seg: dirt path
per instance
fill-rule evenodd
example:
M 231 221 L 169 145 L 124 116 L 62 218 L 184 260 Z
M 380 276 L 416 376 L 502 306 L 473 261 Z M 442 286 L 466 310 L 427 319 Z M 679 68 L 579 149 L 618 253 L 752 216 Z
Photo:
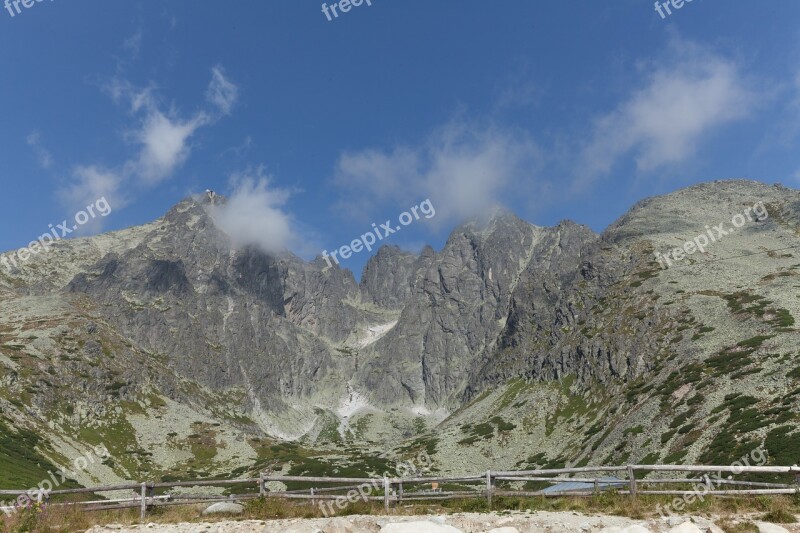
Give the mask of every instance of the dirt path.
M 267 521 L 231 521 L 173 524 L 149 524 L 138 526 L 124 526 L 114 525 L 93 527 L 87 533 L 241 533 L 249 532 L 276 533 L 358 533 L 362 532 L 407 533 L 495 533 L 562 532 L 589 533 L 599 532 L 612 533 L 707 533 L 723 533 L 710 521 L 702 518 L 672 517 L 668 522 L 662 519 L 634 520 L 622 517 L 595 515 L 585 515 L 573 512 L 535 512 L 531 513 L 509 512 L 505 513 L 464 513 L 442 516 L 362 516 L 358 515 L 325 519 L 294 519 Z M 781 526 L 757 523 L 761 533 L 800 533 L 800 525 Z

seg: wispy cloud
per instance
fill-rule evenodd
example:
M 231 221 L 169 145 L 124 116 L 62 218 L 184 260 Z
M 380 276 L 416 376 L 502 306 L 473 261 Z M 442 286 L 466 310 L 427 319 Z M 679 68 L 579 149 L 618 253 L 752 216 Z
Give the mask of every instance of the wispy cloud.
M 340 203 L 340 207 L 361 218 L 375 216 L 375 208 L 384 208 L 391 200 L 395 209 L 428 197 L 437 208 L 436 223 L 457 222 L 481 214 L 494 205 L 500 203 L 513 186 L 531 180 L 539 167 L 542 156 L 539 148 L 525 133 L 506 130 L 490 125 L 458 120 L 454 120 L 438 130 L 419 146 L 398 146 L 387 149 L 370 149 L 342 154 L 337 164 L 335 180 L 343 192 L 344 199 Z
M 747 117 L 757 105 L 759 97 L 745 78 L 737 62 L 695 44 L 674 39 L 662 62 L 649 65 L 653 72 L 616 109 L 596 119 L 589 139 L 580 153 L 578 172 L 580 176 L 575 185 L 580 187 L 609 172 L 625 156 L 632 157 L 639 172 L 649 172 L 668 165 L 679 164 L 694 156 L 708 135 L 721 126 Z
M 237 87 L 225 79 L 221 67 L 214 67 L 207 91 L 214 95 L 210 102 L 213 109 L 200 110 L 187 117 L 181 116 L 174 106 L 167 106 L 159 99 L 157 87 L 153 84 L 143 87 L 137 87 L 124 78 L 116 77 L 101 87 L 118 105 L 125 107 L 135 123 L 125 132 L 124 139 L 136 149 L 129 159 L 118 165 L 110 166 L 97 163 L 78 165 L 73 172 L 72 181 L 58 193 L 60 197 L 70 208 L 81 209 L 88 202 L 104 195 L 118 210 L 131 197 L 130 188 L 134 186 L 149 188 L 171 178 L 188 159 L 192 150 L 191 140 L 198 130 L 213 123 L 221 116 L 219 112 L 229 113 L 236 99 Z M 38 146 L 39 138 L 29 138 L 29 144 Z
M 133 132 L 132 136 L 141 146 L 139 158 L 133 163 L 131 174 L 138 176 L 146 185 L 153 185 L 172 176 L 177 168 L 185 162 L 191 151 L 189 140 L 199 128 L 209 123 L 209 117 L 202 112 L 187 120 L 182 120 L 172 117 L 168 117 L 157 110 L 150 110 L 147 115 L 140 129 Z
M 233 153 L 235 157 L 239 157 L 245 152 L 251 148 L 252 144 L 252 137 L 247 135 L 241 144 L 227 148 L 220 153 L 219 156 L 222 157 L 229 153 Z
M 124 40 L 123 47 L 125 51 L 129 53 L 132 58 L 137 58 L 140 52 L 143 38 L 143 33 L 140 28 L 138 31 L 128 38 Z
M 118 104 L 127 106 L 131 114 L 137 118 L 139 124 L 125 134 L 126 140 L 139 147 L 139 155 L 124 164 L 122 174 L 135 179 L 148 186 L 154 185 L 172 176 L 178 167 L 182 165 L 190 155 L 191 149 L 189 142 L 198 129 L 212 122 L 210 115 L 204 111 L 199 111 L 189 118 L 181 118 L 174 109 L 163 111 L 153 86 L 142 88 L 135 87 L 126 80 L 115 79 L 104 88 Z
M 122 184 L 122 177 L 113 171 L 94 166 L 80 166 L 74 169 L 72 183 L 58 192 L 63 203 L 75 211 L 83 209 L 87 206 L 93 204 L 99 199 L 104 198 L 113 209 L 120 209 L 127 203 L 120 191 Z M 89 223 L 79 227 L 80 233 L 90 233 L 99 231 L 102 227 L 102 217 L 92 219 Z
M 42 146 L 40 131 L 32 131 L 26 138 L 26 143 L 33 151 L 37 158 L 37 161 L 40 166 L 45 169 L 49 169 L 52 165 L 52 156 L 50 152 Z
M 206 97 L 207 101 L 218 109 L 223 115 L 230 115 L 231 111 L 238 99 L 238 87 L 227 79 L 224 73 L 224 69 L 219 65 L 212 68 L 212 78 L 206 92 Z

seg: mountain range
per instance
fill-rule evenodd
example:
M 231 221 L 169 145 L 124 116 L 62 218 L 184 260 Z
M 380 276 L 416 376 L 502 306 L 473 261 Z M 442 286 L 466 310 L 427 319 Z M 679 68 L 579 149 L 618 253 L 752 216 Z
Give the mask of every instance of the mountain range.
M 123 479 L 184 479 L 243 474 L 265 468 L 292 473 L 370 472 L 425 450 L 439 472 L 471 472 L 494 468 L 636 462 L 730 462 L 756 446 L 765 446 L 773 464 L 795 464 L 800 456 L 800 337 L 794 323 L 800 311 L 800 190 L 745 180 L 708 182 L 642 201 L 600 234 L 568 220 L 550 228 L 533 225 L 504 210 L 454 228 L 442 250 L 425 247 L 419 254 L 384 245 L 367 263 L 360 278 L 319 258 L 309 262 L 290 253 L 272 254 L 236 245 L 215 223 L 213 202 L 206 194 L 187 198 L 153 223 L 87 238 L 64 240 L 15 269 L 0 271 L 0 472 L 2 489 L 35 484 L 49 470 L 103 443 L 112 457 L 75 476 L 84 485 Z M 669 265 L 658 258 L 678 248 L 685 251 Z M 689 251 L 700 235 L 709 235 L 704 250 Z M 722 223 L 726 234 L 711 233 Z

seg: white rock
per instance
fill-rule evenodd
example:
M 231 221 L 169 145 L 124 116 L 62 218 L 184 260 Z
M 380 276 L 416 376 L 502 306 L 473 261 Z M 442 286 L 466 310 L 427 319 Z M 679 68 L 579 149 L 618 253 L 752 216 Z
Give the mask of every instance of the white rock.
M 454 527 L 447 525 L 442 525 L 434 523 L 430 521 L 416 521 L 412 522 L 390 523 L 382 527 L 381 531 L 387 533 L 463 533 L 462 531 Z
M 337 517 L 330 520 L 329 524 L 325 525 L 324 533 L 354 533 L 357 531 L 354 525 L 350 519 L 346 517 Z
M 755 523 L 761 533 L 790 533 L 787 529 L 784 528 L 775 524 L 757 521 L 753 523 Z
M 705 533 L 698 526 L 689 521 L 686 521 L 681 524 L 670 529 L 668 533 Z
M 205 509 L 202 513 L 203 515 L 216 514 L 240 514 L 244 511 L 244 507 L 239 504 L 231 502 L 219 502 L 211 505 Z
M 518 529 L 514 527 L 499 527 L 501 528 L 496 528 L 488 530 L 487 533 L 520 533 Z
M 698 525 L 701 529 L 706 531 L 709 533 L 725 533 L 724 531 L 711 521 L 707 519 L 700 517 L 692 517 L 691 520 Z
M 639 525 L 631 525 L 626 527 L 607 527 L 602 529 L 601 532 L 606 533 L 651 533 L 651 531 L 644 527 Z

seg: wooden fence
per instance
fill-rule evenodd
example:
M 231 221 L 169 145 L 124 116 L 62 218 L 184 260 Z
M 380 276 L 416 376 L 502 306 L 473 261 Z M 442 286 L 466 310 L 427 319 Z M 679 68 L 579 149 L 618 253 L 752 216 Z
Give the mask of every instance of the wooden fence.
M 333 510 L 334 505 L 341 509 L 357 501 L 382 501 L 387 511 L 393 503 L 473 498 L 485 498 L 490 506 L 494 496 L 556 497 L 567 496 L 590 496 L 602 492 L 614 492 L 631 496 L 654 495 L 695 496 L 699 494 L 725 496 L 800 494 L 800 466 L 720 466 L 668 465 L 622 465 L 512 471 L 489 471 L 476 475 L 431 477 L 394 477 L 354 478 L 283 476 L 263 473 L 257 478 L 222 480 L 129 483 L 86 488 L 53 490 L 46 493 L 33 490 L 0 490 L 0 497 L 26 498 L 53 506 L 78 506 L 87 511 L 139 508 L 143 522 L 148 510 L 156 507 L 266 498 L 299 499 Z M 174 493 L 169 490 L 182 487 L 239 487 L 246 492 L 226 495 L 212 494 L 201 495 Z M 762 482 L 731 478 L 742 474 L 776 474 L 791 477 L 788 483 Z M 104 499 L 69 502 L 48 502 L 52 496 L 82 495 L 103 495 Z M 267 489 L 270 482 L 305 484 L 311 487 L 278 491 Z M 644 478 L 640 473 L 687 473 L 695 477 Z M 625 477 L 586 477 L 585 474 L 602 472 Z M 524 487 L 528 483 L 548 484 L 552 487 L 532 489 Z M 0 507 L 0 511 L 11 514 L 15 507 Z

